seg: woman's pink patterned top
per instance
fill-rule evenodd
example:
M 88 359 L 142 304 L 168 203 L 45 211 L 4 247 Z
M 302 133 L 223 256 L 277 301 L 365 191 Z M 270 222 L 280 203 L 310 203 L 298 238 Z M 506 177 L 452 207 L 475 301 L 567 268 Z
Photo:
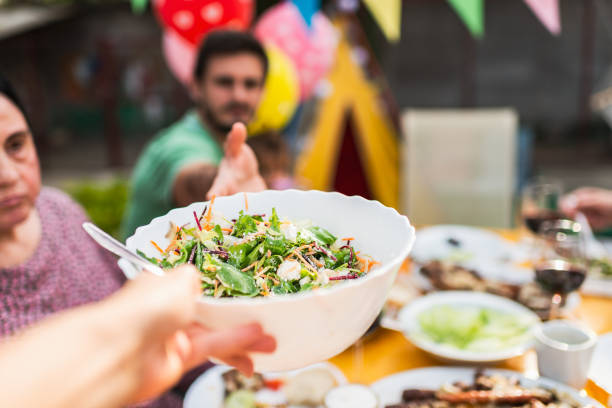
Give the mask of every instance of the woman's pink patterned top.
M 42 226 L 41 240 L 32 257 L 23 264 L 9 268 L 0 268 L 0 337 L 10 336 L 17 331 L 28 326 L 53 313 L 103 299 L 121 287 L 125 279 L 120 271 L 112 254 L 98 246 L 84 231 L 81 226 L 87 218 L 81 207 L 60 191 L 49 188 L 43 188 L 36 203 Z M 149 407 L 181 407 L 180 397 L 167 394 L 155 402 L 142 405 Z

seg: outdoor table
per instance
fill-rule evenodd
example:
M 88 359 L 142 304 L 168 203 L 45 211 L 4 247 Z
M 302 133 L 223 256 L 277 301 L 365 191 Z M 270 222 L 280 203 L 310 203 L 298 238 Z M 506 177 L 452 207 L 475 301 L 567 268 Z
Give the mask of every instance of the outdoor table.
M 402 333 L 382 328 L 378 328 L 375 332 L 365 337 L 347 350 L 329 361 L 341 369 L 351 382 L 370 384 L 388 375 L 407 370 L 431 366 L 441 366 L 445 364 L 435 359 L 416 347 L 404 337 Z M 585 323 L 600 335 L 612 331 L 612 298 L 598 297 L 581 294 L 581 301 L 578 307 L 572 313 L 572 317 Z M 537 363 L 535 351 L 531 350 L 522 356 L 514 358 L 492 367 L 518 371 L 528 376 L 537 376 Z M 589 380 L 585 387 L 586 392 L 592 397 L 606 405 L 612 390 L 604 390 Z M 518 231 L 498 231 L 503 237 L 514 240 L 518 238 Z M 410 266 L 407 262 L 407 267 L 403 267 L 400 273 L 410 273 Z

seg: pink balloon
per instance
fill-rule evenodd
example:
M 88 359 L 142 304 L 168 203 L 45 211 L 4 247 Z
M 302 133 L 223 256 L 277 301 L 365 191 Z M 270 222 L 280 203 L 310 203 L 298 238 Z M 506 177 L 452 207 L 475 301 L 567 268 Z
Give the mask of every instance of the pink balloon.
M 271 8 L 262 15 L 255 27 L 254 31 L 255 35 L 261 42 L 273 44 L 287 54 L 294 62 L 298 72 L 302 100 L 309 98 L 318 82 L 323 79 L 334 62 L 336 46 L 338 41 L 338 34 L 330 21 L 323 13 L 318 12 L 313 16 L 311 29 L 308 28 L 298 8 L 291 1 L 286 1 Z
M 163 34 L 162 45 L 164 55 L 168 66 L 171 71 L 178 80 L 185 85 L 189 85 L 192 81 L 193 71 L 195 64 L 197 51 L 196 47 L 184 39 L 171 29 L 167 29 Z

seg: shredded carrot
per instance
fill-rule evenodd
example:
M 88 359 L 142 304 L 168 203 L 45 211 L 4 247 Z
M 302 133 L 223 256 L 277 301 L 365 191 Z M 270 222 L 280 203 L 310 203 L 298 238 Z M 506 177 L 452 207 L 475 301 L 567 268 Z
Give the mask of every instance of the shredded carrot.
M 341 240 L 347 241 L 351 241 L 355 239 L 354 237 L 348 237 L 346 238 L 341 238 Z
M 369 257 L 360 257 L 356 255 L 360 253 L 358 251 L 355 255 L 355 256 L 363 265 L 361 269 L 362 273 L 364 271 L 369 272 L 371 268 L 375 265 L 380 264 L 380 263 L 374 260 Z
M 269 294 L 269 290 L 267 286 L 267 284 L 265 280 L 265 278 L 262 285 L 263 286 L 264 292 L 264 296 L 268 296 Z
M 245 208 L 245 209 L 247 212 L 249 207 L 248 204 L 248 199 L 247 194 L 246 192 L 242 193 L 244 194 Z
M 213 195 L 212 199 L 211 199 L 207 214 L 205 218 L 207 223 L 210 223 L 212 216 L 212 212 L 213 206 L 216 196 L 217 195 Z
M 152 240 L 150 241 L 155 248 L 163 255 L 165 253 L 159 246 L 159 245 Z
M 206 266 L 205 270 L 214 272 L 215 271 L 217 270 L 217 266 L 213 265 L 210 265 Z
M 314 272 L 315 274 L 319 272 L 311 266 L 302 256 L 300 253 L 295 250 L 292 252 L 302 261 L 306 268 Z
M 273 277 L 269 275 L 266 275 L 266 279 L 267 278 L 271 280 L 276 284 L 277 284 L 281 283 L 276 279 Z
M 176 229 L 177 227 L 176 233 L 174 237 L 166 249 L 165 252 L 168 252 L 176 243 L 179 236 L 180 227 L 177 226 Z
M 221 230 L 226 232 L 230 233 L 234 230 L 231 228 L 221 228 Z
M 362 265 L 360 269 L 361 273 L 362 272 L 366 271 L 366 269 L 369 270 L 368 266 L 370 261 L 368 260 L 370 259 L 360 257 L 355 254 L 355 256 L 357 259 Z
M 323 263 L 319 261 L 316 258 L 312 260 L 314 261 L 314 262 L 317 266 L 322 267 L 325 265 Z
M 218 287 L 219 285 L 217 280 L 215 280 L 214 296 L 215 297 L 217 297 L 218 289 Z
M 243 272 L 247 271 L 255 266 L 258 262 L 259 261 L 256 261 L 254 262 L 250 265 L 242 269 L 242 273 Z
M 301 251 L 303 249 L 310 248 L 314 245 L 315 245 L 314 241 L 313 243 L 300 246 L 301 247 L 296 248 L 296 250 Z

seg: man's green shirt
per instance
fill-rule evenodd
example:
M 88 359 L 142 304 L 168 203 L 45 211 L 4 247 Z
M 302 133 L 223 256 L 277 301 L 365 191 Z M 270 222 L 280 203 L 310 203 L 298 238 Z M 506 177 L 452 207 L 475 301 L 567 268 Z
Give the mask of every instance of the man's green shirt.
M 155 136 L 141 155 L 134 169 L 131 182 L 131 191 L 122 225 L 122 235 L 124 239 L 132 234 L 138 226 L 148 224 L 153 218 L 164 215 L 175 206 L 173 202 L 173 184 L 180 169 L 193 162 L 204 162 L 218 165 L 223 156 L 223 151 L 211 134 L 203 127 L 196 112 L 191 110 L 179 121 Z

